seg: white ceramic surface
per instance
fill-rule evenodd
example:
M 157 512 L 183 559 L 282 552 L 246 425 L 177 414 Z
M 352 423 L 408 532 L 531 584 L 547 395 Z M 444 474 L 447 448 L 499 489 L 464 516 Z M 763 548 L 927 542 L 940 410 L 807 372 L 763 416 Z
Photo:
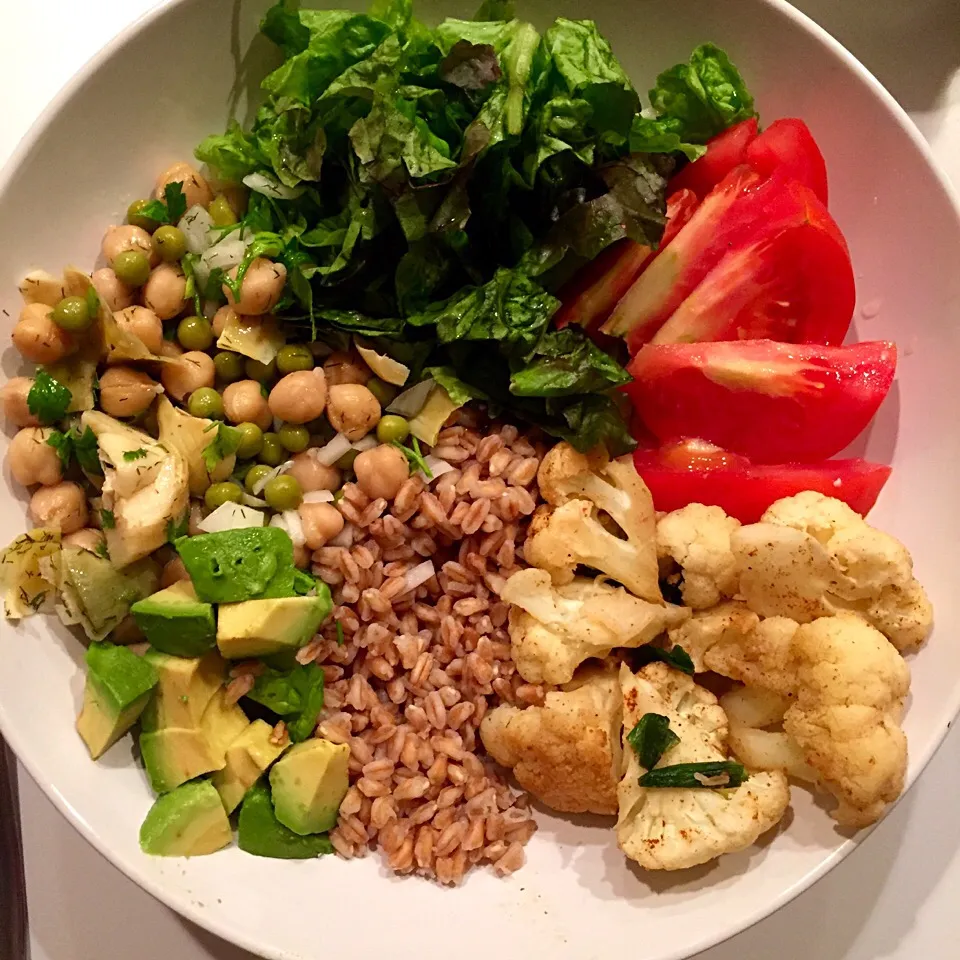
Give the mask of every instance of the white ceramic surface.
M 95 845 L 151 892 L 214 932 L 272 957 L 320 956 L 335 951 L 361 957 L 387 950 L 398 956 L 447 956 L 451 943 L 468 956 L 487 951 L 471 933 L 479 917 L 496 916 L 497 951 L 511 958 L 547 950 L 560 958 L 605 958 L 620 949 L 648 958 L 683 957 L 747 925 L 801 890 L 847 849 L 824 816 L 798 791 L 793 824 L 770 845 L 681 878 L 644 878 L 625 867 L 606 830 L 592 824 L 547 820 L 531 845 L 528 868 L 506 884 L 479 873 L 454 893 L 420 882 L 387 880 L 374 862 L 289 864 L 251 859 L 235 851 L 195 861 L 147 860 L 136 849 L 136 831 L 150 800 L 142 775 L 130 763 L 129 746 L 120 745 L 95 769 L 70 731 L 78 692 L 78 643 L 34 621 L 26 630 L 0 629 L 0 725 L 40 784 Z M 889 400 L 867 445 L 868 454 L 895 462 L 895 476 L 876 511 L 879 522 L 908 541 L 937 605 L 940 628 L 931 645 L 914 663 L 914 695 L 907 723 L 912 748 L 911 777 L 920 771 L 954 715 L 960 693 L 954 680 L 960 655 L 945 642 L 958 618 L 950 577 L 951 542 L 940 535 L 957 523 L 957 441 L 946 437 L 960 406 L 951 378 L 957 355 L 955 320 L 960 310 L 960 226 L 946 190 L 929 166 L 920 140 L 889 98 L 836 47 L 784 6 L 753 0 L 724 5 L 677 1 L 635 3 L 636 28 L 625 5 L 598 2 L 591 8 L 639 85 L 707 37 L 725 45 L 743 68 L 765 117 L 796 112 L 810 122 L 828 157 L 835 211 L 852 244 L 863 305 L 882 308 L 875 318 L 858 322 L 860 336 L 897 338 L 903 347 L 898 396 Z M 62 94 L 14 160 L 10 179 L 0 190 L 0 227 L 18 242 L 0 249 L 0 305 L 13 315 L 18 306 L 13 281 L 28 268 L 91 259 L 105 223 L 117 218 L 166 161 L 187 155 L 194 140 L 225 121 L 236 52 L 245 51 L 260 5 L 193 0 L 156 16 L 103 52 L 97 70 Z M 149 110 L 131 106 L 131 92 L 144 88 L 144 64 L 155 63 L 159 51 L 174 80 L 149 98 Z M 0 516 L 0 540 L 22 529 L 22 503 Z M 435 940 L 423 941 L 406 922 L 409 916 L 429 917 Z M 580 3 L 550 3 L 550 13 L 583 14 Z M 367 902 L 378 910 L 377 924 L 362 922 Z M 3 359 L 8 375 L 16 366 L 9 350 Z

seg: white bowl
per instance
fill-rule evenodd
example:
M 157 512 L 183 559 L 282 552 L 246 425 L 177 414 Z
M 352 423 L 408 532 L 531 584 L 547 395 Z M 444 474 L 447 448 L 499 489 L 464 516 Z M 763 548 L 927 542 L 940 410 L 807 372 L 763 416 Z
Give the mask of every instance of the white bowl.
M 235 849 L 192 860 L 153 859 L 140 854 L 136 837 L 152 796 L 131 755 L 129 737 L 94 766 L 73 730 L 81 686 L 79 642 L 47 619 L 34 618 L 20 628 L 0 626 L 0 728 L 38 783 L 90 842 L 145 889 L 190 919 L 229 940 L 271 958 L 389 955 L 430 959 L 450 956 L 524 958 L 547 951 L 557 960 L 606 960 L 615 955 L 640 955 L 649 960 L 688 957 L 761 919 L 811 884 L 864 838 L 845 839 L 805 792 L 795 789 L 792 822 L 760 846 L 706 868 L 665 877 L 633 870 L 617 850 L 607 821 L 542 816 L 524 869 L 506 882 L 476 870 L 459 890 L 386 875 L 376 857 L 348 864 L 332 858 L 296 863 L 252 858 Z M 960 706 L 960 648 L 951 637 L 960 625 L 951 531 L 960 530 L 960 212 L 915 128 L 888 94 L 839 44 L 781 0 L 675 0 L 660 2 L 528 0 L 525 11 L 532 17 L 594 15 L 641 90 L 662 70 L 707 38 L 723 45 L 742 68 L 765 119 L 798 114 L 810 124 L 829 161 L 832 207 L 851 244 L 859 288 L 858 336 L 898 340 L 902 350 L 897 385 L 861 450 L 896 467 L 873 518 L 908 544 L 936 606 L 939 628 L 913 664 L 913 696 L 905 723 L 911 747 L 910 780 L 925 766 Z M 103 231 L 170 161 L 187 158 L 200 137 L 223 128 L 233 101 L 243 110 L 269 46 L 261 39 L 249 60 L 244 58 L 267 0 L 182 0 L 153 12 L 102 51 L 57 99 L 20 147 L 0 184 L 0 301 L 3 329 L 10 330 L 19 307 L 15 283 L 29 268 L 92 264 Z M 0 537 L 4 543 L 24 529 L 24 495 L 6 491 Z M 430 16 L 470 13 L 476 1 L 430 3 Z M 11 347 L 3 356 L 6 376 L 19 367 Z

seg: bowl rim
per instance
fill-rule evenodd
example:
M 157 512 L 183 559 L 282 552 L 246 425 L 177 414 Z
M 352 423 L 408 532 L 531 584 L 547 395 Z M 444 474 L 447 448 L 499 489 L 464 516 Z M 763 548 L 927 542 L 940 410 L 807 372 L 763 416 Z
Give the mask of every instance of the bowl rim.
M 56 784 L 43 778 L 26 742 L 17 733 L 0 700 L 0 732 L 38 787 L 86 842 L 141 889 L 188 920 L 230 944 L 270 960 L 299 960 L 292 954 L 233 929 L 192 900 L 142 872 L 135 863 L 112 851 L 111 847 L 69 802 Z M 778 911 L 816 883 L 864 842 L 908 792 L 942 744 L 951 723 L 932 733 L 928 746 L 920 755 L 911 755 L 915 773 L 882 820 L 846 840 L 824 857 L 814 868 L 720 932 L 704 933 L 693 948 L 686 946 L 662 956 L 661 960 L 686 960 L 740 934 Z M 862 80 L 884 106 L 924 160 L 960 222 L 960 185 L 955 186 L 932 152 L 931 146 L 905 109 L 863 63 L 818 22 L 785 0 L 757 0 L 785 17 L 827 49 Z M 124 46 L 175 7 L 201 0 L 162 0 L 141 14 L 92 55 L 54 95 L 0 168 L 0 198 L 6 193 L 13 176 L 56 118 L 89 79 Z M 960 688 L 959 684 L 949 711 L 954 718 L 960 715 Z

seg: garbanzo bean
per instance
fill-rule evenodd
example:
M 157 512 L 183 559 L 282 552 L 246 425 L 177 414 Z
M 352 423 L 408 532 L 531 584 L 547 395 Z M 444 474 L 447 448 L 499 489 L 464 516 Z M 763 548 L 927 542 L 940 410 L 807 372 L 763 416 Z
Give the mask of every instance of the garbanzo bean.
M 238 313 L 258 316 L 270 312 L 279 300 L 282 294 L 286 279 L 286 267 L 281 263 L 275 263 L 265 258 L 258 258 L 252 261 L 242 281 L 239 300 L 235 300 L 232 291 L 225 283 L 222 289 L 228 301 Z M 229 272 L 230 279 L 235 279 L 239 268 L 234 266 Z
M 112 311 L 116 312 L 125 309 L 133 304 L 135 291 L 119 280 L 111 267 L 105 267 L 93 272 L 91 279 L 94 287 L 100 297 Z
M 54 432 L 52 428 L 27 427 L 19 431 L 10 442 L 7 454 L 7 461 L 14 479 L 23 486 L 38 484 L 50 486 L 60 483 L 62 479 L 62 463 L 56 450 L 47 442 Z
M 381 417 L 381 406 L 369 389 L 359 384 L 350 383 L 330 386 L 326 410 L 327 416 L 332 426 L 352 441 L 357 441 L 375 428 Z
M 161 320 L 171 319 L 179 314 L 187 305 L 185 297 L 186 279 L 178 264 L 164 263 L 154 269 L 143 288 L 143 301 L 145 306 L 153 310 Z
M 69 535 L 83 528 L 87 524 L 88 516 L 87 504 L 83 489 L 78 484 L 68 481 L 64 481 L 52 486 L 44 486 L 35 492 L 30 501 L 29 510 L 34 523 L 38 526 L 59 529 L 62 535 Z
M 318 418 L 324 411 L 327 393 L 325 378 L 322 369 L 316 368 L 310 371 L 298 371 L 288 374 L 280 379 L 270 392 L 268 403 L 270 411 L 274 416 L 291 423 L 302 424 Z
M 398 449 L 391 445 L 383 444 L 375 448 L 360 453 L 356 458 L 353 465 L 358 485 L 365 494 L 373 499 L 382 497 L 389 500 L 394 498 L 409 475 L 409 466 L 406 456 Z
M 307 451 L 294 455 L 289 473 L 296 478 L 304 492 L 323 490 L 336 491 L 342 484 L 341 472 L 334 467 L 320 463 Z
M 29 411 L 28 396 L 33 384 L 33 379 L 28 377 L 14 377 L 5 384 L 2 389 L 2 403 L 4 417 L 17 427 L 40 426 L 39 417 Z
M 176 359 L 183 356 L 184 352 L 183 348 L 174 341 L 166 339 L 165 338 L 157 355 L 171 359 Z
M 187 572 L 182 559 L 178 556 L 168 562 L 164 567 L 161 574 L 161 587 L 166 588 L 181 580 L 191 581 L 191 577 Z
M 273 419 L 267 400 L 263 395 L 259 383 L 254 380 L 241 380 L 226 386 L 223 391 L 224 408 L 228 421 L 237 424 L 247 422 L 255 424 L 262 430 L 266 430 L 272 425 Z
M 160 262 L 159 256 L 153 247 L 151 235 L 141 227 L 131 224 L 110 226 L 104 235 L 101 248 L 102 254 L 108 265 L 112 267 L 115 260 L 120 254 L 128 251 L 137 250 L 145 254 L 152 268 Z
M 130 417 L 138 415 L 148 408 L 160 391 L 159 385 L 145 372 L 124 366 L 114 366 L 105 371 L 100 378 L 100 405 L 104 412 L 115 417 Z
M 223 332 L 229 319 L 237 314 L 233 308 L 225 305 L 219 308 L 212 319 L 212 329 L 215 337 L 219 338 Z
M 311 562 L 311 551 L 304 545 L 294 545 L 293 552 L 293 558 L 296 567 L 300 569 L 308 569 Z
M 206 353 L 191 351 L 181 355 L 175 363 L 164 364 L 161 371 L 161 382 L 168 393 L 177 401 L 183 401 L 188 395 L 201 388 L 214 386 L 215 370 L 213 361 Z
M 151 353 L 158 354 L 163 342 L 163 328 L 160 317 L 154 310 L 143 306 L 132 306 L 115 313 L 114 317 L 120 329 L 138 338 Z
M 58 326 L 52 319 L 52 308 L 40 302 L 24 305 L 12 333 L 13 344 L 26 359 L 42 364 L 56 363 L 75 349 L 75 340 L 72 335 Z
M 301 503 L 298 510 L 307 546 L 312 550 L 318 550 L 341 532 L 344 526 L 344 519 L 340 512 L 330 503 Z
M 207 181 L 196 169 L 186 162 L 179 162 L 172 165 L 162 172 L 157 181 L 154 195 L 156 199 L 164 200 L 166 184 L 180 181 L 188 209 L 198 204 L 206 208 L 213 199 L 213 193 Z
M 372 372 L 359 355 L 353 352 L 335 351 L 328 356 L 322 365 L 329 386 L 352 383 L 365 385 L 372 378 Z
M 103 555 L 105 540 L 104 534 L 100 530 L 90 527 L 86 527 L 72 534 L 63 538 L 63 544 L 81 548 L 97 555 Z

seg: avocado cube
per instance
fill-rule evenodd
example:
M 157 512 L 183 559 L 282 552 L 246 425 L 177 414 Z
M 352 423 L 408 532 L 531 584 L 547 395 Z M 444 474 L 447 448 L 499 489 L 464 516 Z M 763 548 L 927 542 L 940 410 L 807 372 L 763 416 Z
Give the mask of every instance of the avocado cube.
M 275 814 L 269 788 L 261 780 L 249 790 L 243 801 L 238 822 L 238 845 L 240 849 L 255 856 L 285 859 L 309 859 L 334 852 L 332 845 L 325 834 L 302 836 L 295 833 L 280 823 Z
M 199 658 L 180 658 L 149 649 L 144 658 L 156 669 L 159 679 L 156 695 L 143 715 L 141 723 L 143 730 L 148 732 L 164 728 L 198 729 L 204 712 L 215 693 L 221 687 L 226 676 L 226 664 L 217 652 L 213 651 Z
M 214 695 L 208 704 L 201 720 L 200 729 L 205 738 L 212 757 L 221 767 L 225 764 L 226 749 L 249 727 L 249 719 L 236 702 L 228 702 L 225 688 L 221 688 Z
M 188 781 L 220 768 L 203 734 L 197 729 L 163 728 L 152 732 L 142 732 L 139 741 L 140 751 L 151 786 L 156 794 L 164 794 Z
M 199 601 L 190 581 L 180 581 L 132 605 L 131 611 L 139 627 L 153 648 L 163 653 L 180 657 L 199 657 L 215 646 L 216 628 L 213 605 Z
M 348 774 L 349 746 L 321 739 L 312 739 L 296 745 L 271 768 L 270 778 L 275 812 L 279 822 L 300 836 L 329 831 L 336 823 L 340 804 L 349 786 Z
M 91 644 L 85 656 L 88 669 L 84 692 L 83 706 L 77 721 L 77 729 L 93 759 L 97 759 L 133 726 L 149 702 L 151 693 L 158 681 L 157 673 L 150 663 L 127 648 L 104 642 Z
M 188 857 L 210 854 L 228 845 L 232 838 L 231 827 L 215 789 L 208 781 L 203 780 L 184 784 L 158 798 L 148 813 L 140 829 L 140 846 L 144 853 L 157 856 Z
M 218 792 L 226 812 L 230 814 L 239 806 L 247 791 L 260 777 L 291 745 L 289 741 L 282 744 L 271 743 L 273 728 L 263 720 L 256 720 L 226 749 L 224 768 L 213 774 L 211 780 Z
M 253 600 L 220 606 L 218 615 L 217 644 L 221 654 L 226 658 L 233 659 L 271 655 L 291 650 L 295 651 L 311 640 L 322 622 L 330 614 L 331 604 L 328 594 L 311 597 L 295 597 Z

